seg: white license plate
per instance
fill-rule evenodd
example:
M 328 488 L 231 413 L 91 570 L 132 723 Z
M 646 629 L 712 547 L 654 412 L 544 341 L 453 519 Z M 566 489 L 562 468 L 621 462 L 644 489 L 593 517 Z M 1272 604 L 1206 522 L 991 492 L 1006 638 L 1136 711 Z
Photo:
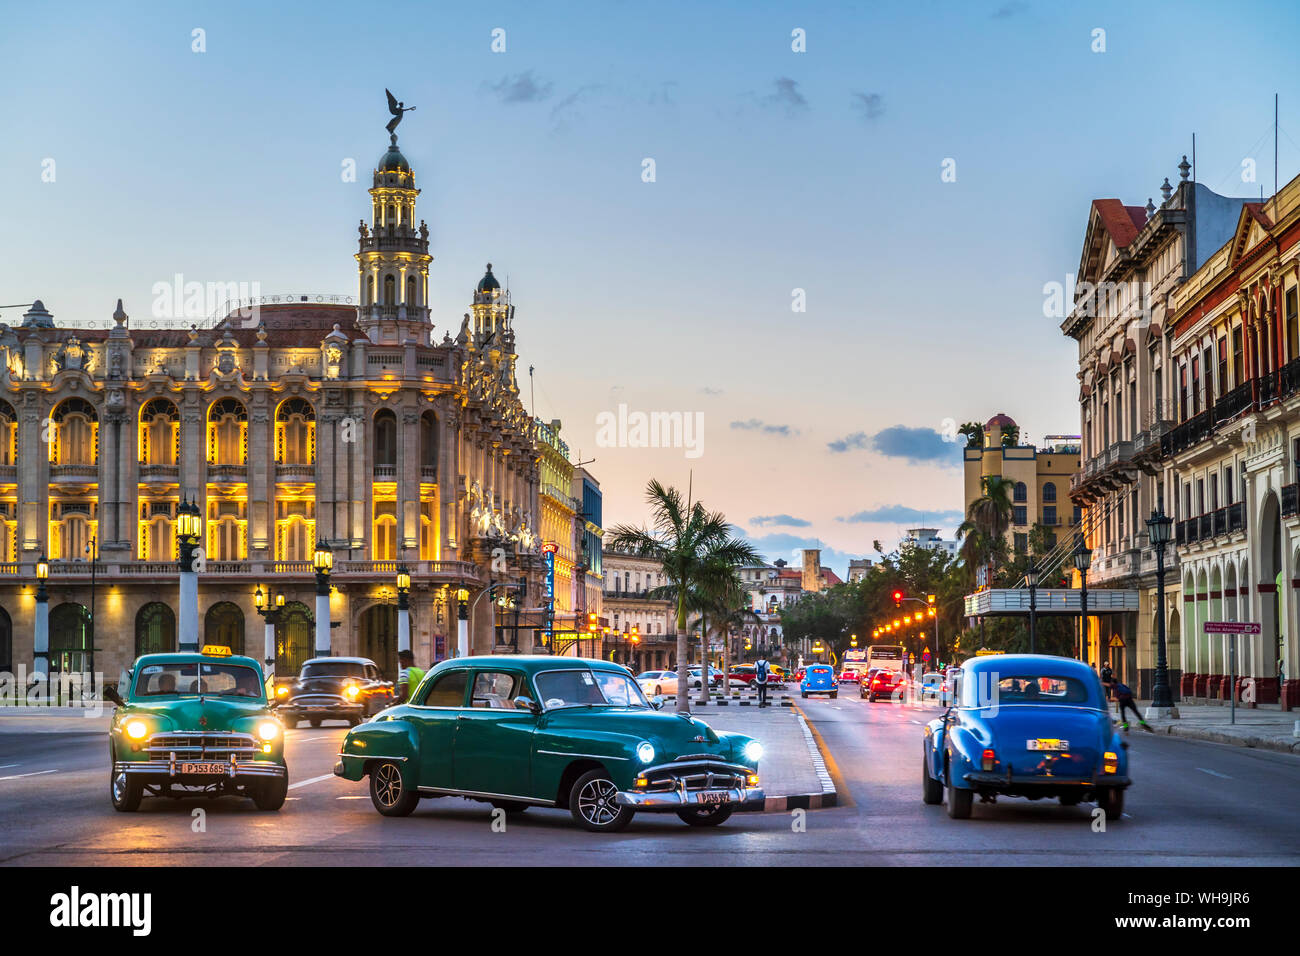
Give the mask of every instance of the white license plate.
M 227 772 L 228 765 L 220 762 L 189 762 L 179 764 L 179 772 L 186 775 L 193 774 L 223 774 Z
M 709 791 L 698 794 L 698 802 L 705 804 L 720 804 L 728 802 L 729 798 L 729 794 L 725 791 Z
M 1065 751 L 1069 750 L 1069 741 L 1067 740 L 1052 738 L 1038 738 L 1027 740 L 1027 749 L 1033 751 Z

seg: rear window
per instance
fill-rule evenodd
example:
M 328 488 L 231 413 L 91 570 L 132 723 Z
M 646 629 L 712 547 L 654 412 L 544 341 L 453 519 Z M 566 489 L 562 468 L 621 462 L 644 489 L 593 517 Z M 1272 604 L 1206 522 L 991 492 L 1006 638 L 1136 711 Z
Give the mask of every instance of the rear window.
M 1087 704 L 1091 700 L 1087 684 L 1075 678 L 1037 675 L 1031 676 L 1007 676 L 995 675 L 999 678 L 995 686 L 996 698 L 990 701 L 975 701 L 980 681 L 962 682 L 964 697 L 974 706 L 1014 704 Z M 984 690 L 984 695 L 988 695 L 987 685 Z
M 833 670 L 829 666 L 819 665 L 808 668 L 810 673 L 821 674 L 829 673 Z

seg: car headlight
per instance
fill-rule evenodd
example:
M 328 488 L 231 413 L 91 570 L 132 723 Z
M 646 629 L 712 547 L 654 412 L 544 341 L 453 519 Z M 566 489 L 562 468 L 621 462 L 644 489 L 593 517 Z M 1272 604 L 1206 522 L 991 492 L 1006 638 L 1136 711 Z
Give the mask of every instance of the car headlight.
M 276 697 L 288 697 L 289 693 L 289 687 L 286 685 L 281 685 L 276 688 Z
M 746 759 L 756 763 L 762 758 L 764 751 L 763 745 L 755 740 L 751 740 L 744 746 L 744 755 Z
M 131 720 L 125 726 L 125 730 L 128 737 L 137 740 L 143 739 L 149 731 L 144 721 L 138 720 Z
M 275 739 L 281 731 L 280 725 L 277 721 L 267 720 L 258 724 L 257 731 L 260 738 L 265 741 L 270 741 Z
M 360 693 L 360 688 L 354 684 L 350 684 L 346 686 L 345 691 L 346 696 L 351 699 L 355 699 Z
M 639 760 L 643 763 L 647 764 L 653 761 L 656 753 L 654 747 L 648 742 L 643 742 L 637 746 L 636 754 Z

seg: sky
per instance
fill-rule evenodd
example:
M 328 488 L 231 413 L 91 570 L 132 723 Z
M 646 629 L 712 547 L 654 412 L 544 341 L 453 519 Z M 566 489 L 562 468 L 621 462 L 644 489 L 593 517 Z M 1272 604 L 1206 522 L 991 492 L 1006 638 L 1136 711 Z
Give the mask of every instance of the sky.
M 41 298 L 60 324 L 105 323 L 119 296 L 133 318 L 152 314 L 156 282 L 245 283 L 264 292 L 356 293 L 356 221 L 368 215 L 370 172 L 387 146 L 385 87 L 415 109 L 399 125 L 401 149 L 413 166 L 434 256 L 430 286 L 435 330 L 455 332 L 488 261 L 514 298 L 522 398 L 542 419 L 561 419 L 565 440 L 603 485 L 605 525 L 645 521 L 644 484 L 653 476 L 724 512 L 772 561 L 815 546 L 835 570 L 920 524 L 952 536 L 963 505 L 957 425 L 1005 411 L 1031 440 L 1079 432 L 1075 345 L 1044 312 L 1045 287 L 1075 273 L 1092 198 L 1144 205 L 1196 140 L 1197 180 L 1229 196 L 1273 191 L 1273 94 L 1280 94 L 1279 175 L 1282 184 L 1300 172 L 1300 71 L 1294 68 L 1300 4 L 1280 3 L 903 2 L 893 3 L 390 3 L 13 4 L 1 34 L 0 307 Z M 678 412 L 693 424 L 690 447 L 633 447 L 636 430 L 604 428 L 622 415 Z M 0 309 L 0 319 L 17 325 L 24 309 Z

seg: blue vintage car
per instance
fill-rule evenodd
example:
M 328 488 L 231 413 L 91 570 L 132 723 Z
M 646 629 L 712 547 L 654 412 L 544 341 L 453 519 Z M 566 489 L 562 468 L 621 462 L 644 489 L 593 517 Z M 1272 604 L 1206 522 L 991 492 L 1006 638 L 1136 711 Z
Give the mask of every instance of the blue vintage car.
M 956 702 L 940 719 L 928 723 L 924 734 L 923 799 L 926 804 L 940 804 L 946 786 L 948 814 L 955 819 L 970 817 L 974 795 L 991 800 L 1001 795 L 1059 799 L 1066 807 L 1090 799 L 1103 809 L 1108 820 L 1116 820 L 1122 815 L 1124 792 L 1129 785 L 1127 747 L 1113 727 L 1100 681 L 1093 669 L 1074 659 L 1041 655 L 998 655 L 979 658 L 964 665 Z
M 800 685 L 801 697 L 806 698 L 811 694 L 827 694 L 832 698 L 837 698 L 838 690 L 838 681 L 833 667 L 826 664 L 811 664 L 806 667 L 804 675 Z

